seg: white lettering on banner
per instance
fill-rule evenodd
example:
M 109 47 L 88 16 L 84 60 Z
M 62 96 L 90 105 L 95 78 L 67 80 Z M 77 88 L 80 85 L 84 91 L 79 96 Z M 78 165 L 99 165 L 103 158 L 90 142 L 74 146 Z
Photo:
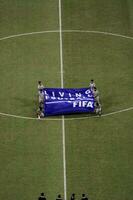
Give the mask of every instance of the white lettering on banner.
M 52 100 L 56 100 L 58 98 L 54 97 L 51 97 Z M 50 98 L 50 97 L 49 96 L 49 98 Z
M 90 94 L 91 92 L 91 90 L 89 89 L 85 91 L 85 94 Z
M 79 101 L 79 107 L 82 107 L 82 104 L 81 103 L 83 102 Z
M 64 92 L 59 92 L 60 96 L 63 97 L 64 97 Z
M 93 102 L 89 101 L 74 101 L 73 103 L 73 107 L 88 107 L 86 108 L 90 107 L 93 108 Z
M 44 92 L 45 98 L 46 100 L 49 99 L 49 96 L 45 90 Z
M 72 97 L 71 93 L 69 93 L 69 97 Z
M 49 98 L 49 96 L 47 95 L 45 95 L 45 99 L 48 100 Z
M 88 94 L 88 97 L 92 97 L 92 94 Z
M 58 97 L 59 98 L 54 98 L 60 100 L 64 100 L 64 98 Z
M 83 94 L 79 93 L 74 94 L 77 96 L 75 97 L 82 97 L 82 95 Z
M 45 89 L 44 91 L 45 95 L 48 95 Z
M 52 92 L 53 97 L 55 97 L 55 92 Z
M 88 102 L 87 101 L 83 101 L 82 105 L 84 106 L 82 107 L 87 107 Z
M 85 91 L 83 95 L 81 92 L 73 93 L 71 95 L 70 91 L 69 93 L 62 92 L 60 91 L 57 93 L 54 92 L 56 91 L 52 91 L 49 93 L 48 94 L 46 90 L 44 91 L 45 99 L 45 100 L 49 100 L 49 99 L 53 100 L 57 99 L 60 100 L 64 100 L 62 99 L 66 100 L 70 100 L 74 101 L 75 100 L 80 100 L 78 101 L 83 100 L 85 101 L 86 99 L 87 103 L 90 99 L 91 101 L 93 97 L 91 90 L 89 90 L 89 89 Z M 84 107 L 84 105 L 81 105 L 79 104 L 80 107 Z

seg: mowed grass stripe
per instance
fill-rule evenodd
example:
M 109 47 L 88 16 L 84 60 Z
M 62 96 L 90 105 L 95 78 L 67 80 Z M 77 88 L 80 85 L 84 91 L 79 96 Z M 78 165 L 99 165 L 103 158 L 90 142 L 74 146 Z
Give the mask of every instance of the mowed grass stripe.
M 15 199 L 30 200 L 37 199 L 41 191 L 45 193 L 48 199 L 54 199 L 58 193 L 64 193 L 63 184 L 62 141 L 62 135 L 60 122 L 47 123 L 35 121 L 19 121 L 16 119 L 4 119 L 0 119 L 0 141 L 1 157 L 0 166 L 1 170 L 0 174 L 1 178 L 0 183 L 0 199 L 4 199 L 6 193 L 6 199 Z M 37 104 L 37 81 L 41 80 L 46 87 L 59 87 L 60 85 L 59 43 L 59 34 L 50 35 L 30 35 L 30 37 L 19 37 L 8 40 L 1 41 L 0 46 L 1 50 L 0 57 L 2 64 L 0 68 L 1 73 L 1 77 L 0 81 L 3 86 L 3 90 L 1 87 L 0 110 L 14 112 L 21 114 L 35 115 Z M 58 1 L 45 1 L 38 3 L 37 8 L 32 1 L 23 1 L 23 3 L 13 1 L 17 3 L 11 6 L 9 0 L 1 6 L 7 6 L 6 10 L 13 10 L 13 12 L 9 12 L 11 17 L 7 18 L 2 24 L 1 37 L 8 35 L 15 35 L 19 33 L 38 31 L 45 29 L 58 29 Z M 25 11 L 25 9 L 32 10 L 30 19 L 25 17 L 25 12 L 20 12 L 18 17 L 18 11 Z M 38 19 L 43 22 L 43 26 L 39 26 Z M 12 24 L 12 29 L 10 29 L 10 24 Z M 5 84 L 3 80 L 8 80 Z M 27 3 L 29 7 L 26 9 Z M 16 21 L 12 21 L 15 17 Z M 21 17 L 22 21 L 18 19 Z M 40 16 L 44 16 L 41 19 Z M 37 23 L 35 30 L 34 28 Z
M 78 199 L 82 193 L 86 193 L 93 199 L 121 199 L 132 198 L 132 186 L 133 182 L 132 169 L 133 162 L 131 158 L 132 156 L 132 113 L 125 113 L 124 115 L 120 116 L 117 115 L 112 118 L 93 119 L 90 121 L 81 121 L 79 124 L 75 121 L 66 121 L 66 129 L 68 130 L 66 139 L 67 149 L 67 171 L 68 195 L 70 195 L 74 190 L 77 195 Z
M 113 37 L 113 34 L 124 35 L 132 38 L 132 33 L 131 8 L 133 8 L 133 4 L 130 0 L 130 6 L 128 5 L 129 1 L 121 0 L 116 1 L 112 0 L 108 2 L 106 0 L 96 1 L 69 0 L 67 1 L 63 0 L 63 30 L 74 30 L 73 33 L 63 34 L 64 54 L 65 86 L 68 87 L 84 87 L 89 84 L 90 79 L 94 79 L 99 90 L 101 98 L 103 111 L 109 113 L 118 109 L 118 108 L 129 107 L 126 105 L 132 105 L 133 98 L 131 85 L 133 85 L 132 78 L 133 70 L 132 72 L 133 61 L 132 57 L 133 45 L 132 40 L 118 37 Z M 104 117 L 99 120 L 98 118 L 92 118 L 91 120 L 71 121 L 66 121 L 66 142 L 67 174 L 67 179 L 68 197 L 74 192 L 77 196 L 77 199 L 81 199 L 81 193 L 87 193 L 90 199 L 101 200 L 111 199 L 114 200 L 119 200 L 132 199 L 133 193 L 132 189 L 133 183 L 131 152 L 133 151 L 132 142 L 132 136 L 131 132 L 132 128 L 132 120 L 133 116 L 131 111 L 108 117 Z M 112 35 L 89 33 L 91 34 L 83 33 L 79 34 L 75 30 L 86 30 L 112 33 Z
M 45 1 L 47 0 L 41 1 L 39 0 L 38 2 L 30 0 L 29 1 L 25 0 L 21 1 L 16 0 L 12 0 L 12 2 L 9 0 L 0 3 L 1 17 L 0 21 L 1 23 L 0 37 L 4 37 L 4 36 L 22 33 L 28 32 L 32 32 L 44 30 L 54 30 L 52 29 L 58 30 L 58 0 L 54 0 Z
M 18 199 L 19 195 L 21 199 L 36 199 L 40 192 L 45 192 L 49 199 L 54 199 L 57 193 L 62 192 L 63 194 L 63 182 L 62 173 L 63 169 L 62 162 L 62 140 L 61 135 L 60 122 L 45 122 L 40 121 L 39 123 L 35 121 L 20 121 L 16 119 L 0 119 L 1 134 L 0 135 L 0 158 L 1 156 L 0 175 L 1 176 L 0 183 L 1 187 L 0 192 L 0 196 L 2 200 L 7 193 L 7 199 Z

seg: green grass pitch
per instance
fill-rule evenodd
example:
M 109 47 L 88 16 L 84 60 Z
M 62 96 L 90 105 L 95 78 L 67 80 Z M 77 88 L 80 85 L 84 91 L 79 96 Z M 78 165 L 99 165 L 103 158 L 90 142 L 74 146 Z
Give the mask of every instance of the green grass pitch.
M 29 117 L 34 118 L 37 107 L 37 81 L 41 79 L 46 87 L 61 87 L 60 54 L 59 15 L 59 0 L 27 0 L 1 0 L 0 3 L 0 114 L 0 199 L 15 200 L 36 200 L 41 192 L 45 193 L 48 200 L 54 200 L 59 193 L 64 197 L 63 153 L 62 132 L 62 122 L 61 117 L 53 117 L 43 121 L 25 118 L 17 118 L 9 116 L 5 116 L 1 113 L 6 113 L 10 115 Z M 89 83 L 90 79 L 94 79 L 100 92 L 103 110 L 103 114 L 106 114 L 124 110 L 133 106 L 133 95 L 132 91 L 133 81 L 133 0 L 61 0 L 62 22 L 63 62 L 63 79 L 65 88 L 69 88 L 87 87 Z M 86 193 L 90 200 L 133 200 L 133 141 L 132 126 L 133 112 L 131 109 L 130 110 L 98 118 L 93 118 L 86 114 L 66 116 L 65 121 L 66 177 L 67 200 L 69 200 L 72 193 L 76 193 L 76 200 L 80 199 L 82 193 Z

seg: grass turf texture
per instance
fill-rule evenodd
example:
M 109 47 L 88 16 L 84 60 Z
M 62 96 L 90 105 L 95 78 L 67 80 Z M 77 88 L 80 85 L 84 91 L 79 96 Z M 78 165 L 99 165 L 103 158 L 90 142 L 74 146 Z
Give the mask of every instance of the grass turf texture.
M 66 145 L 67 193 L 69 198 L 71 193 L 75 192 L 79 199 L 81 193 L 87 193 L 91 199 L 98 200 L 104 200 L 108 199 L 117 200 L 131 200 L 133 195 L 132 156 L 133 149 L 132 144 L 133 139 L 131 134 L 132 126 L 132 111 L 99 119 L 95 118 L 76 121 L 65 121 Z M 14 199 L 31 200 L 36 199 L 40 192 L 45 192 L 49 200 L 55 199 L 57 193 L 63 193 L 62 126 L 61 121 L 36 121 L 2 117 L 1 115 L 0 120 L 0 187 L 0 199 Z M 88 33 L 63 33 L 64 87 L 86 87 L 89 83 L 90 79 L 94 78 L 101 94 L 103 110 L 106 113 L 126 108 L 132 106 L 133 98 L 131 91 L 132 84 L 132 72 L 133 60 L 132 56 L 133 44 L 133 40 L 112 36 Z M 40 34 L 9 39 L 0 41 L 0 82 L 1 86 L 0 91 L 0 112 L 4 112 L 19 115 L 33 117 L 35 113 L 37 96 L 36 86 L 38 80 L 42 80 L 47 87 L 60 87 L 60 68 L 59 45 L 59 33 Z M 132 36 L 133 24 L 133 13 L 132 15 L 133 4 L 131 0 L 106 1 L 74 0 L 62 0 L 62 28 L 72 30 L 90 30 L 110 32 Z M 0 34 L 1 38 L 10 35 L 29 32 L 59 29 L 58 20 L 58 1 L 20 1 L 13 0 L 12 3 L 3 1 L 0 2 L 1 16 L 1 29 Z

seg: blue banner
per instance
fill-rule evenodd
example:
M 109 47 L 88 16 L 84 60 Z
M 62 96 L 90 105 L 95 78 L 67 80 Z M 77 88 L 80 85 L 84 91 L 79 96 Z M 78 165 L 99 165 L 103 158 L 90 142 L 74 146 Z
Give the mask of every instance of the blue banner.
M 75 89 L 71 89 L 53 88 L 45 88 L 43 92 L 45 97 L 44 104 L 45 116 L 58 115 L 62 115 L 75 113 L 88 112 L 94 112 L 94 99 L 92 91 L 88 88 Z

